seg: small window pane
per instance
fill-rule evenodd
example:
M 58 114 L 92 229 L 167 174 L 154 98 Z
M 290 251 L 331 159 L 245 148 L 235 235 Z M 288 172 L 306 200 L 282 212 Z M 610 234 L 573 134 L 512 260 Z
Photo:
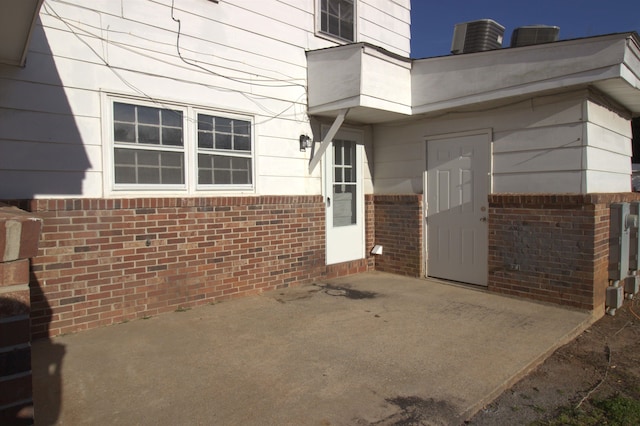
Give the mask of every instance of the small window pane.
M 221 117 L 216 117 L 215 120 L 215 127 L 217 132 L 222 132 L 231 133 L 232 131 L 232 120 L 230 119 L 225 118 Z
M 135 164 L 135 151 L 126 149 L 116 149 L 114 159 L 116 165 L 131 165 Z
M 162 126 L 170 126 L 182 128 L 183 120 L 182 111 L 162 110 Z
M 147 107 L 141 106 L 137 106 L 138 114 L 138 123 L 153 124 L 158 125 L 160 124 L 159 120 L 159 116 L 160 110 L 156 108 Z
M 250 151 L 251 149 L 250 139 L 249 137 L 241 136 L 236 136 L 235 138 L 235 142 L 234 146 L 235 150 Z
M 352 174 L 352 170 L 351 168 L 348 168 L 344 169 L 344 182 L 354 182 L 354 180 Z
M 182 173 L 181 169 L 177 168 L 162 168 L 161 171 L 161 182 L 164 184 L 182 184 Z
M 136 171 L 135 167 L 121 167 L 115 166 L 115 183 L 120 183 L 124 184 L 129 183 L 136 183 Z
M 248 178 L 248 173 L 245 171 L 233 171 L 232 174 L 232 179 L 234 184 L 247 184 L 249 183 Z
M 202 130 L 211 131 L 213 130 L 213 117 L 201 114 L 198 114 L 198 130 Z
M 174 128 L 166 128 L 166 127 L 162 129 L 162 145 L 178 146 L 183 146 L 182 135 L 182 129 Z
M 182 153 L 172 152 L 163 152 L 161 155 L 161 162 L 163 167 L 172 167 L 181 168 L 183 163 L 182 160 L 183 156 Z
M 160 184 L 160 179 L 159 168 L 142 167 L 138 169 L 138 183 L 149 184 Z
M 139 143 L 154 144 L 160 144 L 160 138 L 159 127 L 140 125 L 138 128 L 138 137 Z
M 353 164 L 352 157 L 352 148 L 355 146 L 352 144 L 343 144 L 344 150 L 344 159 L 343 164 L 346 165 L 351 165 Z
M 147 166 L 150 165 L 156 166 L 160 165 L 159 160 L 160 153 L 155 151 L 136 151 L 137 154 L 138 164 Z
M 340 12 L 340 16 L 339 14 L 340 19 L 344 21 L 353 22 L 353 5 L 348 2 L 344 1 L 341 3 Z
M 207 169 L 200 169 L 198 172 L 198 183 L 202 185 L 214 184 L 213 183 L 213 182 L 211 170 Z
M 119 123 L 114 123 L 114 139 L 116 142 L 120 142 L 135 143 L 136 140 L 135 135 L 135 125 L 131 124 Z
M 340 36 L 339 30 L 340 28 L 340 22 L 337 16 L 329 16 L 328 21 L 328 32 L 333 35 Z
M 234 133 L 237 135 L 249 135 L 250 133 L 250 123 L 245 121 L 235 120 L 234 123 Z
M 213 149 L 213 135 L 212 133 L 208 133 L 198 132 L 198 146 L 199 148 L 208 149 Z
M 328 9 L 328 11 L 330 15 L 339 16 L 340 6 L 340 0 L 329 0 Z
M 215 142 L 215 148 L 218 149 L 222 149 L 229 150 L 232 148 L 231 141 L 231 136 L 230 134 L 226 134 L 216 133 Z
M 117 121 L 135 122 L 135 107 L 134 105 L 119 103 L 114 103 L 114 120 Z
M 353 26 L 352 22 L 346 21 L 341 21 L 340 32 L 340 37 L 344 38 L 346 40 L 352 41 L 354 40 L 353 31 Z
M 214 168 L 219 169 L 230 169 L 231 167 L 231 159 L 230 157 L 218 156 L 214 156 Z
M 231 172 L 228 170 L 215 170 L 214 172 L 214 176 L 215 184 L 231 184 Z
M 338 141 L 334 142 L 334 154 L 335 152 L 334 159 L 334 164 L 339 165 L 343 164 L 343 157 L 342 155 L 344 146 L 342 142 Z
M 198 164 L 199 168 L 212 168 L 213 166 L 212 162 L 213 160 L 213 156 L 201 154 L 199 155 L 198 156 Z

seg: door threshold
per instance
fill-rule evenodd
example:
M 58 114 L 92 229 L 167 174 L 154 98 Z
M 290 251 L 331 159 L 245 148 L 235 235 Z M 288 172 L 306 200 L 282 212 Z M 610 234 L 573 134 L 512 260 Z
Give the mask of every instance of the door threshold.
M 482 292 L 488 292 L 488 286 L 483 285 L 464 282 L 439 278 L 435 277 L 427 276 L 422 279 L 429 281 L 441 284 L 454 286 Z

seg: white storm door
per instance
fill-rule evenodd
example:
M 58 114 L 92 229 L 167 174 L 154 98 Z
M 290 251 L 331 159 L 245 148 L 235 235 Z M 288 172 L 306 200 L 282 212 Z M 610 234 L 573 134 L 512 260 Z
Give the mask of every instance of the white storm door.
M 434 277 L 487 286 L 488 260 L 488 198 L 490 179 L 489 134 L 485 133 L 427 140 L 427 275 Z
M 332 264 L 364 258 L 364 200 L 362 180 L 363 174 L 362 150 L 361 137 L 356 133 L 342 134 L 337 135 L 344 138 L 334 138 L 325 155 L 325 171 L 324 175 L 325 185 L 326 229 L 326 264 Z

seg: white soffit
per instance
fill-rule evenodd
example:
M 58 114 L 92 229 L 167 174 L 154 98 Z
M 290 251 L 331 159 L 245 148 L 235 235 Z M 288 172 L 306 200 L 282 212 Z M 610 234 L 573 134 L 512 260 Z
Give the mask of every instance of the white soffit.
M 2 0 L 0 3 L 0 63 L 20 66 L 24 65 L 30 37 L 39 13 L 40 8 L 44 0 Z

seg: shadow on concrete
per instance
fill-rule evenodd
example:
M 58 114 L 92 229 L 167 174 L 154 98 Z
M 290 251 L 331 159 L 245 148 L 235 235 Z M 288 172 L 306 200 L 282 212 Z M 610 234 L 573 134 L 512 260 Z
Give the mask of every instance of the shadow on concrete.
M 52 310 L 33 271 L 30 271 L 30 280 L 31 300 L 32 306 L 37 306 L 38 324 L 43 332 L 40 334 L 42 338 L 32 343 L 32 372 L 34 392 L 33 399 L 35 425 L 55 425 L 60 415 L 62 403 L 62 364 L 66 352 L 65 345 L 54 342 L 49 335 L 49 328 L 52 317 Z

